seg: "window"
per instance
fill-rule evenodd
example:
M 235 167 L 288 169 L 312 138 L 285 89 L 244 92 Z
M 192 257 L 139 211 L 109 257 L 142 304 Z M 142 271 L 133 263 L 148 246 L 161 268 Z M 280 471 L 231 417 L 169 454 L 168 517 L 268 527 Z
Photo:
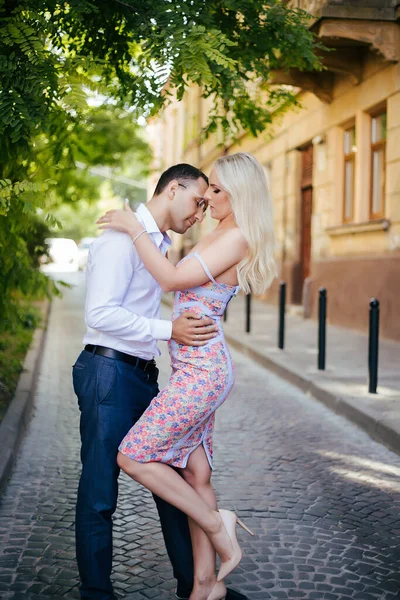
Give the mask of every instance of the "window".
M 352 127 L 345 130 L 344 135 L 344 191 L 343 214 L 343 222 L 347 223 L 353 221 L 354 216 L 355 176 L 355 154 L 357 149 L 356 146 L 356 130 L 354 125 Z
M 386 136 L 386 111 L 371 118 L 371 185 L 370 208 L 370 219 L 380 218 L 384 216 L 385 171 L 385 158 Z

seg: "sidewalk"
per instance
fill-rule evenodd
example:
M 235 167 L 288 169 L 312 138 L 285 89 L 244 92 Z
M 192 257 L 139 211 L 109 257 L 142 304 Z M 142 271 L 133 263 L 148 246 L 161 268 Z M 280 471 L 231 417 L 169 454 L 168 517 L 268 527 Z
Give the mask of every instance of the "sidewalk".
M 278 333 L 278 308 L 253 299 L 251 307 L 251 333 L 245 333 L 245 296 L 241 294 L 230 302 L 224 327 L 227 339 L 230 344 L 261 364 L 302 389 L 360 426 L 372 436 L 400 453 L 400 343 L 387 340 L 380 340 L 379 352 L 378 394 L 368 394 L 368 335 L 355 331 L 327 324 L 326 371 L 317 370 L 318 342 L 318 322 L 287 313 L 285 321 L 285 350 L 280 350 L 277 345 Z
M 264 303 L 253 298 L 251 308 L 251 333 L 245 333 L 245 296 L 240 294 L 229 303 L 227 321 L 223 324 L 227 340 L 232 346 L 325 404 L 336 412 L 343 415 L 360 426 L 374 438 L 400 453 L 400 343 L 387 340 L 380 340 L 379 352 L 378 394 L 368 394 L 368 335 L 359 332 L 329 325 L 329 318 L 327 326 L 326 371 L 317 370 L 318 345 L 318 321 L 296 316 L 287 311 L 285 322 L 285 350 L 280 350 L 277 345 L 278 333 L 278 307 Z M 172 301 L 172 296 L 165 295 L 164 299 L 169 305 Z

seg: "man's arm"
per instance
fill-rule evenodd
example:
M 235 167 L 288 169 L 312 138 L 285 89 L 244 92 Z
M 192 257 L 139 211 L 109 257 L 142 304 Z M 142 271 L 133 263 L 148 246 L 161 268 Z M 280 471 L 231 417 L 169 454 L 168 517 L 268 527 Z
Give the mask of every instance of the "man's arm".
M 161 319 L 150 319 L 131 312 L 123 307 L 122 303 L 131 281 L 135 269 L 140 262 L 128 235 L 113 232 L 105 234 L 100 241 L 91 246 L 87 276 L 87 293 L 85 317 L 88 327 L 104 332 L 129 342 L 150 342 L 154 340 L 168 340 L 172 337 L 179 343 L 199 346 L 204 344 L 215 335 L 216 327 L 211 319 L 194 320 L 183 314 L 173 322 Z
M 172 326 L 171 322 L 159 319 L 150 319 L 136 314 L 129 311 L 122 306 L 123 300 L 127 292 L 135 269 L 139 263 L 139 259 L 135 253 L 129 237 L 123 234 L 114 234 L 107 234 L 90 248 L 90 254 L 87 277 L 87 294 L 85 316 L 87 325 L 92 328 L 115 336 L 126 341 L 150 342 L 154 340 L 167 340 L 171 338 Z

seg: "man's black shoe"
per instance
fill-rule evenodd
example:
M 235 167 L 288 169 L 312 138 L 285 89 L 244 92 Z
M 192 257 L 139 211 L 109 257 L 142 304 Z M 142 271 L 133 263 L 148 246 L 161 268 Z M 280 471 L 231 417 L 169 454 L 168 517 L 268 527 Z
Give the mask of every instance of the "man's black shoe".
M 228 588 L 227 593 L 226 600 L 247 600 L 247 597 L 242 594 L 238 592 Z M 178 600 L 188 600 L 190 594 L 189 592 L 189 595 L 183 595 L 188 592 L 181 590 L 178 585 L 177 591 L 175 595 Z

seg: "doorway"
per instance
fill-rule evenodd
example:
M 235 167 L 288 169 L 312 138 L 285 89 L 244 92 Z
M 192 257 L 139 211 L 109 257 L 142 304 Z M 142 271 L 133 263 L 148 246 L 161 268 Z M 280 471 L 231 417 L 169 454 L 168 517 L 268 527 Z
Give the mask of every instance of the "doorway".
M 300 261 L 301 289 L 300 294 L 302 294 L 303 287 L 305 279 L 311 274 L 311 256 L 312 234 L 312 206 L 313 190 L 312 186 L 313 176 L 313 145 L 311 144 L 301 150 L 301 218 L 300 225 L 301 229 L 300 236 Z

